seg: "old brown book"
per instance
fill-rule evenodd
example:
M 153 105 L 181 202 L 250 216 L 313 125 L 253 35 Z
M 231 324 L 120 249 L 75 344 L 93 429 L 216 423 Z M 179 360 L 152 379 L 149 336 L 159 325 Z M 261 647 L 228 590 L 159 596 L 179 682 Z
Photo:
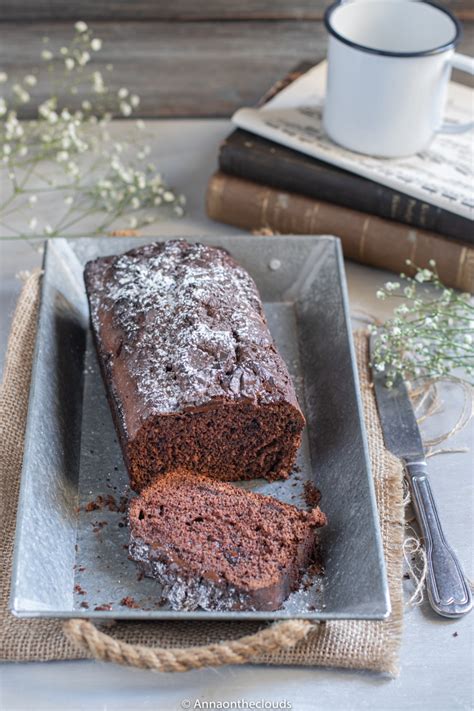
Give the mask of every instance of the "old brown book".
M 411 227 L 344 207 L 273 188 L 219 172 L 210 179 L 206 200 L 207 214 L 212 219 L 252 231 L 267 229 L 279 234 L 329 234 L 338 236 L 341 240 L 345 258 L 398 273 L 407 271 L 406 260 L 410 259 L 417 265 L 425 267 L 431 259 L 435 259 L 441 280 L 447 285 L 474 293 L 474 248 L 431 232 Z

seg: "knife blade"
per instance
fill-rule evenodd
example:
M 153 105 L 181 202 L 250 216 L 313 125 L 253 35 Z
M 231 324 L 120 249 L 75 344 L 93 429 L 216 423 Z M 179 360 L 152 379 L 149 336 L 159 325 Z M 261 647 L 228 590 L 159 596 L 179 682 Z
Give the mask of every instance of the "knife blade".
M 404 380 L 399 376 L 395 377 L 392 387 L 387 387 L 385 374 L 372 367 L 372 377 L 378 412 L 386 448 L 403 461 L 410 485 L 415 513 L 425 544 L 427 563 L 426 586 L 430 603 L 435 612 L 445 617 L 454 618 L 460 617 L 469 612 L 473 605 L 471 589 L 457 556 L 448 544 L 445 537 L 427 475 L 427 464 L 421 435 L 411 401 Z M 374 352 L 376 335 L 372 335 L 370 341 L 371 356 Z

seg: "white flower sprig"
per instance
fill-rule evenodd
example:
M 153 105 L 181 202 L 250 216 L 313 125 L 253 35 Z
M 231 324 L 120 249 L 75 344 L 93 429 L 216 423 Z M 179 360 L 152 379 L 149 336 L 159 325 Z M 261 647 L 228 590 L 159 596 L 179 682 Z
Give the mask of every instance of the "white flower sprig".
M 166 185 L 153 164 L 147 162 L 151 147 L 142 144 L 145 126 L 141 120 L 136 122 L 133 136 L 120 144 L 114 142 L 110 135 L 112 116 L 130 117 L 140 104 L 140 97 L 125 87 L 112 92 L 101 72 L 94 69 L 93 58 L 102 49 L 102 42 L 83 21 L 77 21 L 70 45 L 53 49 L 48 38 L 44 38 L 41 56 L 51 88 L 51 95 L 38 106 L 36 120 L 20 121 L 19 116 L 23 107 L 32 102 L 32 94 L 38 82 L 39 72 L 33 69 L 21 79 L 9 83 L 7 73 L 0 71 L 0 83 L 6 91 L 0 98 L 0 161 L 1 179 L 10 184 L 9 194 L 0 204 L 0 228 L 14 234 L 27 237 L 43 234 L 50 236 L 76 236 L 100 234 L 124 218 L 133 229 L 156 222 L 165 210 L 179 216 L 183 216 L 185 200 Z M 55 225 L 45 224 L 38 215 L 28 216 L 28 229 L 19 229 L 8 224 L 8 217 L 25 209 L 39 209 L 44 198 L 49 202 L 61 192 L 65 206 Z M 81 96 L 80 109 L 60 106 L 58 96 L 67 96 L 68 92 L 75 107 Z M 113 71 L 112 65 L 107 65 L 107 72 Z M 42 169 L 48 163 L 48 172 Z
M 474 307 L 470 295 L 445 287 L 439 278 L 434 260 L 429 261 L 429 269 L 417 267 L 408 259 L 407 264 L 416 270 L 414 278 L 401 274 L 402 282 L 388 282 L 376 293 L 379 299 L 397 298 L 404 300 L 394 311 L 394 316 L 380 326 L 373 326 L 369 329 L 376 335 L 372 364 L 375 369 L 386 374 L 388 387 L 392 385 L 397 374 L 409 380 L 421 377 L 443 377 L 462 367 L 468 377 L 474 373 Z

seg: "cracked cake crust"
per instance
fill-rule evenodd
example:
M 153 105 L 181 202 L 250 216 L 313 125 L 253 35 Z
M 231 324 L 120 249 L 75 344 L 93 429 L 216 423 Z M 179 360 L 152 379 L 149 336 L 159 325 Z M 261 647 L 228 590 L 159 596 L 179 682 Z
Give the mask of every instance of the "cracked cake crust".
M 86 265 L 85 276 L 94 339 L 109 400 L 133 487 L 138 491 L 156 477 L 177 466 L 184 466 L 216 478 L 286 477 L 290 472 L 300 443 L 304 421 L 286 365 L 277 350 L 269 330 L 255 283 L 244 269 L 223 249 L 176 240 L 139 247 L 121 255 L 96 259 Z

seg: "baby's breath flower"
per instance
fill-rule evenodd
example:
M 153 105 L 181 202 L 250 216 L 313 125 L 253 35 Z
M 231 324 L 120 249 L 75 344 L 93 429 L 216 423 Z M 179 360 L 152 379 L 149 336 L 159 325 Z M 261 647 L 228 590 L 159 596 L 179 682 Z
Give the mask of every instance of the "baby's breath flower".
M 93 88 L 94 92 L 100 94 L 105 92 L 105 88 L 102 75 L 100 72 L 96 71 L 93 74 Z
M 431 280 L 433 276 L 433 272 L 427 269 L 422 269 L 417 272 L 414 279 L 420 283 L 426 282 Z
M 8 79 L 8 75 L 6 72 L 2 71 L 0 71 L 0 83 L 5 83 Z
M 143 120 L 139 119 L 138 121 L 137 119 L 135 126 L 136 124 L 137 129 L 142 130 L 146 129 L 145 128 L 145 124 Z
M 115 145 L 107 129 L 113 115 L 130 116 L 141 101 L 139 96 L 123 86 L 116 93 L 109 90 L 100 71 L 84 72 L 82 68 L 92 60 L 92 53 L 102 49 L 102 40 L 92 36 L 85 22 L 79 21 L 75 26 L 76 33 L 70 46 L 63 45 L 55 55 L 46 37 L 41 55 L 45 62 L 50 62 L 48 68 L 53 86 L 64 81 L 65 70 L 70 94 L 77 94 L 87 75 L 91 97 L 82 99 L 81 108 L 72 112 L 66 108 L 59 108 L 57 99 L 53 94 L 38 106 L 36 119 L 23 123 L 18 120 L 16 106 L 31 100 L 27 88 L 37 85 L 36 73 L 27 74 L 10 88 L 15 102 L 9 106 L 5 98 L 0 97 L 0 116 L 5 118 L 0 123 L 0 163 L 16 191 L 17 166 L 26 167 L 33 163 L 40 172 L 42 160 L 54 161 L 64 168 L 65 175 L 48 180 L 48 188 L 53 192 L 56 188 L 68 191 L 63 204 L 72 207 L 59 217 L 58 227 L 48 224 L 40 228 L 45 235 L 68 234 L 68 226 L 75 225 L 83 218 L 102 213 L 100 226 L 94 234 L 104 233 L 104 226 L 120 220 L 129 220 L 132 228 L 153 223 L 157 218 L 159 206 L 182 216 L 185 199 L 168 188 L 152 163 L 143 166 L 151 150 L 149 146 L 131 144 L 129 140 Z M 24 204 L 34 207 L 37 201 L 27 182 L 19 192 L 19 206 L 24 210 Z M 98 157 L 99 161 L 82 161 L 80 156 L 92 148 Z M 35 216 L 29 220 L 29 228 L 34 232 L 39 224 Z M 7 81 L 8 76 L 0 71 L 0 83 Z M 144 121 L 137 121 L 137 128 L 144 129 Z M 132 145 L 134 159 L 129 158 Z M 114 68 L 108 63 L 107 72 Z M 97 126 L 99 130 L 91 131 L 92 126 Z M 63 61 L 53 62 L 56 57 Z
M 150 154 L 151 150 L 150 146 L 144 146 L 142 150 L 137 153 L 138 158 L 141 160 L 145 159 L 149 154 Z
M 11 87 L 13 92 L 17 97 L 21 103 L 26 103 L 30 100 L 30 96 L 28 92 L 19 84 L 15 84 Z
M 88 25 L 83 21 L 77 21 L 74 26 L 76 31 L 80 34 L 86 33 L 88 29 Z
M 380 289 L 376 291 L 376 298 L 380 300 L 385 300 L 386 296 L 386 294 L 384 290 Z
M 373 358 L 374 367 L 386 373 L 388 385 L 393 384 L 396 376 L 400 375 L 407 379 L 422 376 L 443 376 L 462 366 L 469 377 L 474 371 L 474 350 L 471 346 L 474 340 L 474 307 L 471 297 L 458 294 L 454 289 L 449 289 L 443 285 L 436 271 L 436 264 L 431 259 L 429 265 L 432 269 L 423 269 L 416 267 L 410 261 L 409 266 L 415 269 L 415 276 L 402 291 L 407 300 L 395 309 L 393 317 L 380 327 L 374 327 L 373 332 L 376 336 Z M 384 292 L 386 297 L 399 296 L 386 284 Z
M 79 168 L 77 164 L 73 161 L 69 161 L 67 165 L 67 172 L 73 177 L 78 175 L 79 173 Z
M 69 160 L 69 153 L 64 150 L 59 152 L 56 155 L 56 159 L 58 163 L 63 163 Z
M 83 51 L 77 58 L 77 61 L 80 66 L 85 66 L 90 60 L 90 55 L 87 51 Z

